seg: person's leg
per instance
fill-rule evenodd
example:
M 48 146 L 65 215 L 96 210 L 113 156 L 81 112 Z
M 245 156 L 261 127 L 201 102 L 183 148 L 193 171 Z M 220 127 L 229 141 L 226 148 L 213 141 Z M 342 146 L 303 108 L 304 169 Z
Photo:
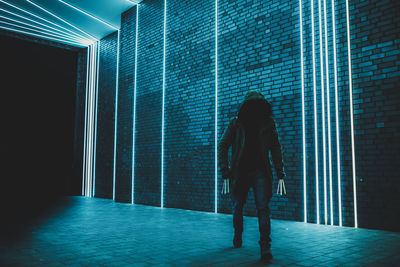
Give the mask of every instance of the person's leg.
M 254 175 L 254 179 L 253 188 L 254 192 L 258 218 L 260 237 L 259 243 L 261 250 L 261 256 L 265 259 L 269 259 L 273 256 L 270 253 L 270 244 L 271 240 L 270 235 L 271 232 L 270 217 L 269 203 L 271 195 L 270 193 L 269 182 L 264 172 L 255 172 Z
M 240 248 L 242 244 L 243 221 L 243 208 L 245 203 L 246 203 L 248 188 L 245 187 L 247 186 L 241 185 L 243 186 L 235 196 L 232 196 L 232 210 L 233 220 L 234 234 L 234 238 L 233 243 L 235 248 Z

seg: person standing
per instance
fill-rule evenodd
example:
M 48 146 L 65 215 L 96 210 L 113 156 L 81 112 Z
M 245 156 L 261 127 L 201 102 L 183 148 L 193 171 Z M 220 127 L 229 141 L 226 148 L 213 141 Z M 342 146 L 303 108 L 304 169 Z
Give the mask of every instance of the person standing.
M 222 176 L 222 180 L 229 179 L 229 190 L 232 203 L 232 207 L 234 234 L 233 242 L 234 248 L 240 248 L 242 244 L 243 220 L 243 207 L 247 199 L 249 189 L 252 188 L 255 195 L 255 202 L 257 211 L 260 237 L 259 243 L 261 254 L 261 259 L 267 261 L 272 259 L 270 247 L 271 240 L 270 235 L 271 231 L 269 203 L 272 195 L 272 184 L 273 176 L 269 156 L 271 154 L 273 163 L 278 179 L 284 179 L 285 175 L 280 144 L 274 120 L 271 116 L 272 114 L 271 104 L 267 101 L 259 90 L 248 91 L 239 107 L 238 116 L 231 119 L 228 125 L 218 143 L 218 163 Z M 228 149 L 232 147 L 231 161 L 229 165 L 228 154 Z

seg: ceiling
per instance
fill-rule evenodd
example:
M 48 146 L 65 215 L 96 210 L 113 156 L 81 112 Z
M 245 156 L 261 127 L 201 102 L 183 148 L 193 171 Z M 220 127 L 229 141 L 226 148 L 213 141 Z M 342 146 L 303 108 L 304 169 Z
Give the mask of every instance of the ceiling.
M 0 0 L 0 29 L 14 31 L 19 33 L 31 35 L 35 37 L 47 39 L 76 46 L 86 46 L 94 41 L 104 37 L 120 28 L 121 13 L 142 1 L 140 0 Z

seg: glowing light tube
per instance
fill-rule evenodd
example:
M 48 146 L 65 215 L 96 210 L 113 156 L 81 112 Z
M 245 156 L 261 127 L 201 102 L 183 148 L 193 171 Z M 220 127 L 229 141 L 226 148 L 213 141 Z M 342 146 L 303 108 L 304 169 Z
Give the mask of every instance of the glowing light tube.
M 306 171 L 306 141 L 305 134 L 306 136 L 305 129 L 305 113 L 304 80 L 304 67 L 303 44 L 303 33 L 302 6 L 302 0 L 299 0 L 299 4 L 300 24 L 300 34 L 301 66 L 301 85 L 302 107 L 302 130 L 303 152 L 303 194 L 304 216 L 304 222 L 307 223 L 307 197 L 306 199 L 307 194 Z
M 160 205 L 162 209 L 164 206 L 164 153 L 164 131 L 165 123 L 164 125 L 165 99 L 165 83 L 166 53 L 166 26 L 167 4 L 167 0 L 164 0 L 164 21 L 163 42 L 163 74 L 162 95 L 162 117 L 161 142 L 161 203 Z
M 134 204 L 135 176 L 135 153 L 136 121 L 136 100 L 137 78 L 137 64 L 138 42 L 138 33 L 139 11 L 139 5 L 137 5 L 136 8 L 136 23 L 135 44 L 135 58 L 134 79 L 134 84 L 133 105 L 133 119 L 132 148 L 132 176 L 131 197 L 131 203 Z
M 316 204 L 317 218 L 316 223 L 318 224 L 320 223 L 319 202 L 319 181 L 318 158 L 318 131 L 317 126 L 318 128 L 317 121 L 317 101 L 316 94 L 317 96 L 316 87 L 316 74 L 315 51 L 315 45 L 314 22 L 314 2 L 315 1 L 311 0 L 311 19 L 312 27 L 311 25 L 312 31 L 312 57 L 313 65 L 313 82 L 314 104 L 314 130 L 315 152 L 315 165 L 316 187 Z
M 75 46 L 86 47 L 84 44 L 72 41 L 70 41 L 58 38 L 52 37 L 46 35 L 38 34 L 21 30 L 20 30 L 13 28 L 2 26 L 0 26 L 1 29 L 7 30 L 11 31 L 28 35 L 32 36 L 46 39 L 58 42 L 64 43 L 71 44 Z
M 218 143 L 218 0 L 215 0 L 215 134 L 214 138 L 215 146 L 215 167 L 214 165 L 215 171 L 215 187 L 214 189 L 215 193 L 214 200 L 215 204 L 215 208 L 214 212 L 217 213 L 218 211 L 217 195 L 218 187 L 218 153 L 217 149 Z
M 111 28 L 115 30 L 118 30 L 118 28 L 105 21 L 101 19 L 96 17 L 97 16 L 92 15 L 89 13 L 73 5 L 62 0 L 57 0 L 60 2 L 80 12 L 98 21 Z
M 4 0 L 0 0 L 0 2 L 1 2 L 16 9 L 21 11 L 34 17 L 44 21 L 58 27 L 63 29 L 76 35 L 84 39 L 88 40 L 86 37 L 60 25 L 50 21 L 35 14 L 17 6 L 6 2 Z M 2 11 L 12 14 L 16 16 L 23 17 L 12 12 L 2 9 Z
M 332 174 L 331 143 L 331 134 L 330 111 L 330 87 L 329 82 L 330 84 L 329 73 L 329 57 L 328 53 L 329 49 L 328 44 L 327 18 L 327 13 L 326 0 L 324 0 L 324 15 L 325 47 L 325 56 L 326 78 L 326 84 L 327 104 L 327 108 L 328 130 L 328 159 L 329 177 L 329 181 L 330 203 L 330 221 L 332 226 L 333 224 L 333 211 L 332 190 Z
M 33 23 L 38 24 L 43 26 L 45 27 L 40 27 L 36 25 L 28 23 L 18 20 L 4 16 L 0 16 L 0 18 L 2 18 L 11 21 L 21 24 L 31 27 L 39 29 L 45 32 L 48 32 L 53 33 L 59 36 L 62 36 L 68 38 L 72 40 L 75 40 L 79 42 L 86 43 L 86 40 L 85 40 L 80 37 L 75 36 L 67 32 L 64 32 L 58 29 L 56 29 L 52 27 L 26 18 L 22 16 L 19 16 L 26 20 L 32 21 Z M 0 11 L 6 11 L 4 10 L 0 8 Z M 48 29 L 46 28 L 50 28 L 50 30 Z
M 88 36 L 89 36 L 90 39 L 92 39 L 92 41 L 96 41 L 97 39 L 97 38 L 79 28 L 63 19 L 60 17 L 51 12 L 39 5 L 29 0 L 25 0 L 29 3 L 42 10 L 56 18 L 68 25 L 81 32 Z
M 82 195 L 85 196 L 86 194 L 86 178 L 85 180 L 86 174 L 86 169 L 87 163 L 86 161 L 87 157 L 86 153 L 87 149 L 87 136 L 88 126 L 87 128 L 88 122 L 88 118 L 87 120 L 88 114 L 88 95 L 89 89 L 88 91 L 89 83 L 89 79 L 90 59 L 90 46 L 88 46 L 86 50 L 87 50 L 87 56 L 86 75 L 85 96 L 85 116 L 84 131 L 84 135 L 83 142 L 84 140 L 83 159 L 83 166 L 82 171 L 83 171 L 82 175 L 83 179 L 82 184 Z
M 350 25 L 349 10 L 349 5 L 348 0 L 346 0 L 346 15 L 347 37 L 348 60 L 349 85 L 349 99 L 350 110 L 351 132 L 351 139 L 352 157 L 352 161 L 353 183 L 353 187 L 354 209 L 354 227 L 358 229 L 357 207 L 356 184 L 356 176 L 355 159 L 355 155 L 354 132 L 354 127 L 353 110 L 353 106 L 352 83 L 352 68 L 351 53 L 350 32 L 350 28 L 349 23 Z
M 82 43 L 78 40 L 73 39 L 62 35 L 50 33 L 39 29 L 39 30 L 34 28 L 37 28 L 34 26 L 28 25 L 29 27 L 22 26 L 17 24 L 8 22 L 1 20 L 0 19 L 0 23 L 8 25 L 14 27 L 24 29 L 29 31 L 33 31 L 38 33 L 44 35 L 57 38 L 61 40 L 64 40 L 73 42 L 81 44 Z M 84 45 L 83 43 L 82 45 Z
M 324 214 L 325 224 L 327 224 L 327 196 L 326 163 L 326 149 L 325 116 L 325 94 L 324 81 L 323 52 L 323 43 L 322 41 L 323 37 L 322 33 L 321 4 L 320 0 L 318 0 L 319 18 L 319 22 L 320 56 L 320 60 L 321 82 L 321 89 L 322 111 L 322 116 L 323 144 L 323 167 L 324 189 Z
M 115 194 L 116 174 L 116 163 L 117 143 L 117 136 L 118 108 L 118 104 L 119 84 L 119 66 L 120 46 L 120 30 L 118 30 L 117 33 L 117 55 L 116 74 L 115 95 L 115 101 L 114 130 L 114 150 L 113 171 L 113 200 L 115 200 Z
M 100 41 L 96 41 L 96 71 L 95 78 L 96 82 L 95 89 L 95 98 L 94 119 L 94 140 L 93 159 L 94 157 L 93 164 L 93 176 L 92 180 L 93 180 L 92 192 L 92 197 L 96 196 L 95 195 L 96 174 L 96 161 L 97 141 L 97 129 L 98 99 L 98 95 L 99 67 L 100 45 Z
M 338 97 L 338 90 L 337 69 L 337 65 L 336 42 L 336 30 L 335 23 L 336 25 L 335 12 L 335 5 L 334 0 L 331 0 L 332 8 L 332 15 L 333 37 L 333 42 L 334 64 L 334 75 L 335 97 L 335 108 L 336 130 L 336 137 L 337 159 L 337 170 L 338 190 L 338 194 L 339 226 L 342 226 L 342 217 L 341 194 L 341 166 L 340 149 L 339 126 Z

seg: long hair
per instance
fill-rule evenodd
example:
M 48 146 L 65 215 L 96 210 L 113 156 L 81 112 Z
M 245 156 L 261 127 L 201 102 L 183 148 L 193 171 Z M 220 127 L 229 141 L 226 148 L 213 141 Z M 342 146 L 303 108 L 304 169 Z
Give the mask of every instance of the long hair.
M 272 109 L 271 105 L 267 100 L 263 99 L 252 99 L 244 102 L 242 106 L 240 108 L 238 114 L 238 119 L 246 126 L 254 125 L 258 125 L 262 124 L 270 119 L 272 114 Z

